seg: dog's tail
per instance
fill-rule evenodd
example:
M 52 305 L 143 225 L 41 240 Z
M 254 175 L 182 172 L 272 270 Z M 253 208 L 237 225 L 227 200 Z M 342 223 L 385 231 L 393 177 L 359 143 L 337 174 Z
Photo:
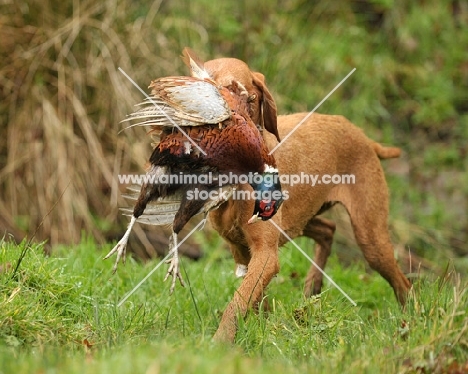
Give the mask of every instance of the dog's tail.
M 386 147 L 381 145 L 380 143 L 374 142 L 373 145 L 374 150 L 380 159 L 397 158 L 401 155 L 401 149 L 396 147 Z

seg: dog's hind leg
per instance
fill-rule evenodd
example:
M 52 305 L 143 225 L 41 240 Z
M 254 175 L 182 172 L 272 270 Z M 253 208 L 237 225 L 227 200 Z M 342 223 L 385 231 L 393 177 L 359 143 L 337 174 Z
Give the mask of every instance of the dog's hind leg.
M 303 235 L 313 239 L 315 242 L 315 251 L 314 262 L 323 270 L 326 264 L 328 258 L 331 252 L 331 246 L 333 241 L 333 237 L 336 227 L 335 223 L 327 219 L 317 216 L 315 216 L 308 222 L 303 231 Z M 318 294 L 321 292 L 323 277 L 322 273 L 317 269 L 315 265 L 311 265 L 310 269 L 306 277 L 305 283 L 304 294 L 307 297 Z
M 382 171 L 374 169 L 370 170 L 364 170 L 363 175 L 356 175 L 356 181 L 359 177 L 364 181 L 366 176 L 372 175 L 372 180 L 367 179 L 367 183 L 361 182 L 342 190 L 341 201 L 349 213 L 356 240 L 371 268 L 379 272 L 381 276 L 387 280 L 392 287 L 396 297 L 402 306 L 404 305 L 411 285 L 409 281 L 402 272 L 399 267 L 394 256 L 394 252 L 388 229 L 388 197 L 387 186 Z

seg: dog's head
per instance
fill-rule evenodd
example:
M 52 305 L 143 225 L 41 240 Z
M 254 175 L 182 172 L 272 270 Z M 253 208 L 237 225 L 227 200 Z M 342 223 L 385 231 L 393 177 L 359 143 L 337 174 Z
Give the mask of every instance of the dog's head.
M 258 72 L 251 71 L 247 64 L 240 60 L 233 58 L 221 58 L 208 61 L 204 63 L 188 48 L 185 48 L 183 54 L 184 61 L 191 69 L 192 75 L 201 78 L 210 78 L 219 84 L 226 87 L 231 85 L 234 80 L 245 88 L 248 99 L 249 107 L 249 114 L 253 122 L 257 125 L 275 135 L 278 141 L 280 140 L 277 128 L 277 108 L 274 100 L 265 83 L 264 75 Z

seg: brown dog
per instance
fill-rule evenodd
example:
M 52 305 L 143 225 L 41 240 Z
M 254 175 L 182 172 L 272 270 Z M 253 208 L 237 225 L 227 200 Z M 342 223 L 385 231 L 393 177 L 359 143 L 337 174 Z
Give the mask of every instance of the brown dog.
M 273 219 L 289 237 L 307 236 L 315 240 L 315 262 L 323 269 L 329 256 L 335 228 L 334 223 L 318 216 L 338 201 L 345 206 L 350 216 L 356 240 L 370 266 L 381 274 L 391 285 L 399 302 L 404 305 L 410 284 L 399 268 L 395 260 L 387 226 L 388 210 L 388 196 L 387 187 L 379 158 L 397 157 L 400 152 L 398 148 L 387 148 L 367 138 L 363 132 L 342 116 L 314 114 L 278 148 L 275 154 L 280 175 L 314 174 L 320 177 L 327 175 L 354 175 L 355 184 L 317 184 L 313 186 L 305 184 L 290 186 L 283 184 L 283 189 L 288 191 L 289 197 Z M 279 271 L 278 248 L 288 241 L 271 222 L 261 222 L 250 225 L 246 224 L 253 208 L 253 201 L 235 201 L 231 200 L 209 215 L 213 226 L 227 240 L 236 263 L 248 268 L 244 279 L 224 313 L 219 327 L 215 335 L 215 340 L 234 341 L 237 317 L 245 315 L 249 306 L 261 300 L 266 286 Z M 278 117 L 278 126 L 280 137 L 284 137 L 305 117 L 306 113 Z M 322 275 L 313 265 L 306 278 L 305 295 L 321 293 Z M 271 149 L 276 143 L 273 136 L 266 134 Z M 250 189 L 250 185 L 243 185 L 240 189 Z
M 399 302 L 403 305 L 411 285 L 396 264 L 387 226 L 388 210 L 388 194 L 385 178 L 378 158 L 399 157 L 399 148 L 387 148 L 367 138 L 363 132 L 342 116 L 314 114 L 274 152 L 280 175 L 297 175 L 301 173 L 318 176 L 353 175 L 355 184 L 318 183 L 314 186 L 307 184 L 283 185 L 289 196 L 273 220 L 289 237 L 308 236 L 316 241 L 315 261 L 323 270 L 330 252 L 336 224 L 318 216 L 336 203 L 342 203 L 349 213 L 357 242 L 371 267 L 379 272 L 391 285 Z M 244 316 L 249 308 L 261 300 L 266 287 L 279 270 L 278 248 L 288 241 L 273 223 L 268 221 L 251 224 L 247 224 L 253 210 L 254 200 L 230 200 L 209 215 L 213 226 L 228 243 L 234 258 L 244 278 L 232 301 L 228 304 L 214 338 L 220 341 L 233 342 L 237 328 L 237 318 Z M 277 144 L 278 134 L 282 139 L 305 117 L 306 113 L 278 117 L 278 124 L 276 118 L 276 105 L 264 82 L 263 74 L 252 72 L 244 62 L 229 57 L 198 64 L 219 84 L 227 86 L 234 80 L 243 85 L 249 97 L 251 119 L 261 128 L 267 129 L 271 134 L 263 133 L 271 150 Z M 305 295 L 320 294 L 322 283 L 322 274 L 312 266 L 306 278 Z M 238 190 L 251 190 L 251 185 L 239 185 Z

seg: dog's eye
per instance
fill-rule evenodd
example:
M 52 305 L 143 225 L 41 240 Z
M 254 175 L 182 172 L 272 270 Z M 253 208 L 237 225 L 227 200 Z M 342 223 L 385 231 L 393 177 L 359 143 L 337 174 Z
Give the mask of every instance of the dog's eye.
M 257 97 L 257 95 L 255 94 L 253 94 L 249 96 L 247 100 L 249 102 L 250 102 L 254 101 Z

